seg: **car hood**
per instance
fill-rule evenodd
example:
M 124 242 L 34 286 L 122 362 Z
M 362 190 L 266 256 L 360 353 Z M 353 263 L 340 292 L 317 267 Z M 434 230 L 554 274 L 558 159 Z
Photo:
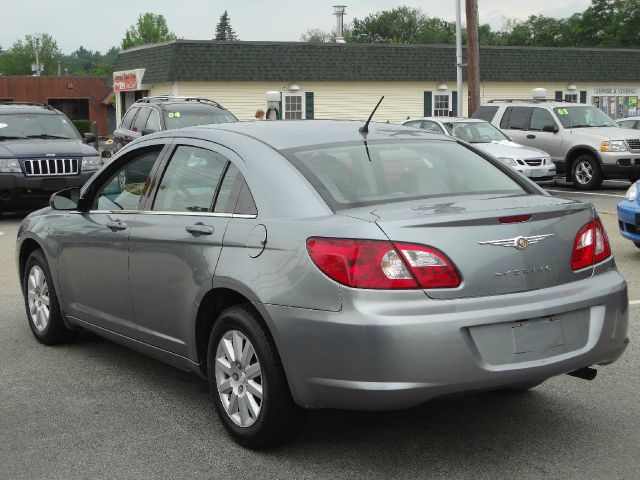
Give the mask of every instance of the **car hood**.
M 98 155 L 97 151 L 92 147 L 83 143 L 78 139 L 19 139 L 17 140 L 8 140 L 0 141 L 0 158 L 29 158 L 45 156 L 65 157 L 94 156 Z
M 599 139 L 614 140 L 621 140 L 636 139 L 640 138 L 640 132 L 633 129 L 627 129 L 620 127 L 589 127 L 585 128 L 577 128 L 568 130 L 572 133 L 579 133 L 585 135 L 593 136 Z
M 504 140 L 506 141 L 496 141 L 488 143 L 474 143 L 473 146 L 496 157 L 500 157 L 518 159 L 527 159 L 549 157 L 547 153 L 537 148 L 529 147 L 510 141 Z

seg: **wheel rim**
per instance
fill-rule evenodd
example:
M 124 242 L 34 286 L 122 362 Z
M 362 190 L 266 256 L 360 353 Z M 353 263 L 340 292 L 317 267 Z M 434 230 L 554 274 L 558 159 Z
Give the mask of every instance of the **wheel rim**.
M 217 388 L 223 407 L 228 415 L 236 425 L 243 427 L 249 427 L 254 424 L 260 415 L 263 399 L 263 382 L 260 364 L 252 344 L 244 334 L 236 330 L 232 330 L 225 333 L 220 340 L 217 347 L 215 365 L 215 373 Z
M 585 161 L 581 161 L 576 165 L 575 172 L 575 176 L 579 183 L 583 184 L 588 184 L 592 180 L 593 176 L 593 168 L 590 163 Z
M 31 269 L 28 276 L 27 297 L 30 316 L 33 324 L 38 331 L 42 332 L 48 327 L 50 316 L 50 307 L 49 290 L 43 270 L 40 266 L 34 265 Z

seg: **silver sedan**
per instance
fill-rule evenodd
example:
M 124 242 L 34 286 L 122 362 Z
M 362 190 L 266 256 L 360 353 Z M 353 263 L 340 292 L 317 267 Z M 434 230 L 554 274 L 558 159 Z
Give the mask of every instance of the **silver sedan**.
M 234 439 L 248 448 L 262 448 L 289 440 L 301 427 L 308 408 L 401 409 L 452 393 L 507 388 L 527 389 L 563 372 L 590 379 L 596 374 L 592 365 L 614 363 L 627 347 L 627 286 L 616 267 L 605 232 L 592 205 L 553 197 L 507 166 L 455 139 L 399 126 L 373 123 L 363 132 L 360 122 L 292 121 L 211 125 L 148 135 L 126 146 L 83 187 L 56 193 L 50 207 L 29 215 L 19 227 L 17 257 L 29 324 L 37 340 L 51 345 L 72 339 L 77 330 L 88 330 L 207 378 L 220 420 Z

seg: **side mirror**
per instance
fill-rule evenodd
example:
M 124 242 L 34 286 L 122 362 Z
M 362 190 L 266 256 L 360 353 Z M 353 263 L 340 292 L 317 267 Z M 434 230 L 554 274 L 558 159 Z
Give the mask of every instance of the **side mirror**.
M 80 187 L 72 187 L 60 191 L 53 194 L 50 198 L 49 204 L 53 210 L 66 211 L 77 210 L 80 197 Z
M 156 132 L 152 129 L 144 129 L 141 131 L 141 135 L 143 136 L 148 135 Z
M 83 142 L 88 144 L 89 143 L 95 142 L 96 138 L 96 137 L 93 133 L 87 132 L 89 133 L 84 133 L 83 138 Z
M 542 131 L 545 132 L 558 133 L 559 131 L 559 127 L 555 124 L 547 124 L 549 125 L 544 125 Z

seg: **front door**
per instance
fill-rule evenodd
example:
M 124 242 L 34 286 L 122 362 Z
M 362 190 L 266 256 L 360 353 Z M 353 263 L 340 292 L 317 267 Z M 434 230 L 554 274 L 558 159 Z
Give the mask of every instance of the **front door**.
M 188 344 L 193 332 L 193 320 L 202 297 L 211 289 L 212 281 L 222 247 L 222 242 L 231 214 L 214 211 L 214 200 L 222 201 L 228 190 L 221 180 L 229 164 L 229 159 L 237 156 L 232 152 L 210 142 L 181 140 L 173 146 L 173 152 L 166 165 L 153 200 L 145 211 L 134 219 L 130 237 L 130 278 L 132 302 L 141 341 L 183 356 L 189 357 Z
M 130 225 L 138 214 L 139 206 L 149 188 L 152 169 L 162 150 L 162 145 L 133 152 L 129 157 L 115 160 L 116 164 L 95 181 L 95 193 L 90 200 L 91 204 L 89 211 L 66 213 L 68 218 L 59 237 L 60 251 L 58 262 L 59 283 L 67 314 L 95 325 L 133 338 L 137 332 L 130 298 L 128 273 Z

